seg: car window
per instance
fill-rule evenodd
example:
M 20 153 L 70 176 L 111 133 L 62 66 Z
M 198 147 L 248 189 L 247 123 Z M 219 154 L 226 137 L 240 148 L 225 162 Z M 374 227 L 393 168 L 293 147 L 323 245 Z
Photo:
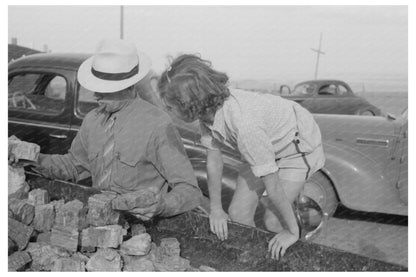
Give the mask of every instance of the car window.
M 60 100 L 64 100 L 65 99 L 66 89 L 66 82 L 64 78 L 60 76 L 57 76 L 51 80 L 47 86 L 45 90 L 45 96 L 48 98 Z
M 84 116 L 90 111 L 96 107 L 98 106 L 98 104 L 94 96 L 94 92 L 91 91 L 79 85 L 78 96 L 76 108 L 78 113 L 82 116 Z
M 345 96 L 349 94 L 349 90 L 343 85 L 338 85 L 338 94 L 342 96 Z
M 291 93 L 294 95 L 312 95 L 315 90 L 316 86 L 315 84 L 300 84 L 295 87 L 293 92 Z
M 14 109 L 39 112 L 44 112 L 52 114 L 59 114 L 64 110 L 65 104 L 65 99 L 67 88 L 67 83 L 64 77 L 55 74 L 47 73 L 25 73 L 16 75 L 9 79 L 8 92 L 8 105 L 9 109 Z
M 318 92 L 319 95 L 336 95 L 337 93 L 337 89 L 336 85 L 332 84 L 328 84 L 330 85 L 324 85 L 321 87 L 320 88 Z

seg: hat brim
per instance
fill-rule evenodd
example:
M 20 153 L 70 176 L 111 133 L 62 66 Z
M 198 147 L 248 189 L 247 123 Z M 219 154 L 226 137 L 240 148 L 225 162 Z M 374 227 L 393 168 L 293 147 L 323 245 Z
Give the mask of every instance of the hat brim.
M 141 52 L 138 52 L 139 60 L 139 73 L 127 79 L 118 81 L 110 80 L 105 80 L 98 78 L 92 74 L 91 67 L 92 69 L 93 56 L 84 61 L 79 68 L 77 74 L 78 82 L 85 88 L 89 90 L 94 92 L 105 93 L 111 93 L 119 91 L 127 88 L 135 84 L 141 80 L 147 75 L 151 68 L 151 61 L 149 57 L 145 54 Z

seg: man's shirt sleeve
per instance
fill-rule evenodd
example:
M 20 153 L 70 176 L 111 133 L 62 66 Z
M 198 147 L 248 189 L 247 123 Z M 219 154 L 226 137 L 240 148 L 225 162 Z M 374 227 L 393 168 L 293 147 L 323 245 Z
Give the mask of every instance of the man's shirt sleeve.
M 78 181 L 82 172 L 90 170 L 89 165 L 86 146 L 86 127 L 83 123 L 79 131 L 73 141 L 70 149 L 67 154 L 62 155 L 52 154 L 40 154 L 38 164 L 33 170 L 37 172 L 48 178 L 66 180 Z
M 155 128 L 153 132 L 147 148 L 147 154 L 149 159 L 160 173 L 168 182 L 172 189 L 165 197 L 166 207 L 162 214 L 164 216 L 169 216 L 185 212 L 194 208 L 200 204 L 200 198 L 202 195 L 197 183 L 192 166 L 187 156 L 178 132 L 171 122 Z

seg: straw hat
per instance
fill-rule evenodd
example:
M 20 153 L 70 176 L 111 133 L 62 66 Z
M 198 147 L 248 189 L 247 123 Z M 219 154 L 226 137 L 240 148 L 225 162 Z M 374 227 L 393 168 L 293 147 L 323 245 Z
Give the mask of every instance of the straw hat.
M 119 91 L 129 87 L 135 84 L 145 77 L 149 71 L 151 66 L 150 58 L 146 54 L 139 52 L 133 44 L 120 39 L 114 40 L 107 39 L 100 42 L 94 55 L 83 62 L 79 68 L 77 76 L 80 84 L 87 89 L 94 92 L 107 93 L 111 93 Z

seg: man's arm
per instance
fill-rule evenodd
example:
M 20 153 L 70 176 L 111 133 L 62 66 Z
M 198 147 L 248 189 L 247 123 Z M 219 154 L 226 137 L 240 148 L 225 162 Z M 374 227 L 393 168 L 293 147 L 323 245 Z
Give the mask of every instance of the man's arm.
M 82 172 L 90 170 L 89 166 L 87 153 L 85 145 L 85 127 L 81 126 L 80 131 L 78 132 L 71 145 L 71 147 L 68 153 L 63 155 L 47 154 L 39 154 L 38 163 L 34 166 L 33 170 L 39 173 L 48 178 L 66 180 L 78 181 Z
M 193 209 L 199 205 L 202 194 L 198 186 L 194 172 L 186 153 L 178 132 L 171 122 L 155 129 L 152 135 L 151 141 L 148 146 L 148 154 L 150 159 L 161 174 L 168 182 L 172 189 L 163 197 L 161 210 L 159 214 L 167 217 L 182 213 Z
M 159 215 L 167 217 L 175 215 L 180 214 L 193 209 L 197 207 L 200 203 L 200 199 L 202 195 L 200 189 L 185 183 L 179 183 L 174 186 L 171 191 L 166 194 L 164 198 L 164 202 L 165 204 L 162 211 Z

